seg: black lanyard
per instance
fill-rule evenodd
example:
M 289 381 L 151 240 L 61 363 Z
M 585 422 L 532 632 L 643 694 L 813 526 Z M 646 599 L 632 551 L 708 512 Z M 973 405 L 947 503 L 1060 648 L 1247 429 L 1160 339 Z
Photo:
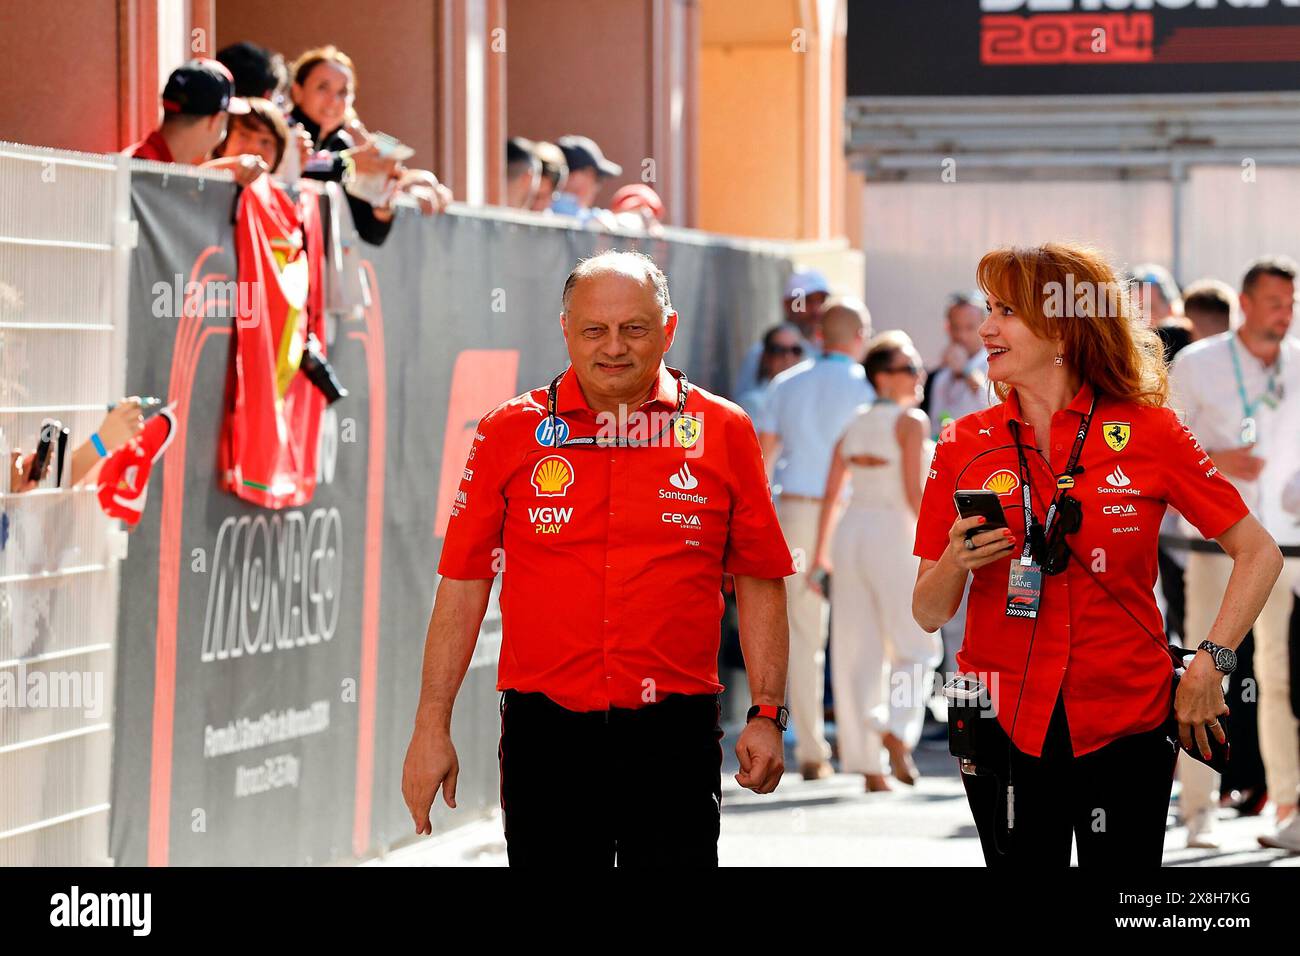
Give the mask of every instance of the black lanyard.
M 551 441 L 549 447 L 564 448 L 587 446 L 594 446 L 618 448 L 654 446 L 666 434 L 672 430 L 684 412 L 689 386 L 685 373 L 678 369 L 664 366 L 677 380 L 679 393 L 676 407 L 668 422 L 660 432 L 652 438 L 633 441 L 621 436 L 614 438 L 604 438 L 597 436 L 586 436 L 558 441 L 557 414 L 556 408 L 558 385 L 565 372 L 558 374 L 549 385 L 547 400 L 547 416 L 551 424 Z
M 1020 437 L 1018 420 L 1012 419 L 1010 423 L 1015 441 L 1018 456 L 1023 500 L 1023 513 L 1025 525 L 1025 539 L 1021 557 L 1022 567 L 1032 563 L 1031 544 L 1034 538 L 1034 523 L 1029 485 L 1029 469 Z M 1094 392 L 1090 407 L 1082 420 L 1063 475 L 1072 481 L 1096 405 L 1097 400 Z M 1063 490 L 1058 484 L 1049 505 L 1041 532 L 1045 540 L 1058 509 L 1058 504 Z

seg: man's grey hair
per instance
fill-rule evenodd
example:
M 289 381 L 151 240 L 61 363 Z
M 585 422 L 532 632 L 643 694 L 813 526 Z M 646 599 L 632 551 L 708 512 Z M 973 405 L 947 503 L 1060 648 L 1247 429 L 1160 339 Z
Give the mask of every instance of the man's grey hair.
M 566 315 L 569 310 L 572 292 L 578 281 L 598 274 L 639 272 L 652 283 L 662 313 L 665 317 L 674 311 L 671 303 L 667 278 L 651 257 L 634 250 L 608 250 L 579 261 L 567 277 L 562 291 L 562 310 Z

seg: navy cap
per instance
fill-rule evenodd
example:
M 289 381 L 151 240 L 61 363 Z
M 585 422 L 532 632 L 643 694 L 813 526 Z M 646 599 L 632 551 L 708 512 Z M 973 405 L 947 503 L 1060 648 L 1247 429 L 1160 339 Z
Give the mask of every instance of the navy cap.
M 576 135 L 565 135 L 555 142 L 563 152 L 570 172 L 586 168 L 594 167 L 600 174 L 608 176 L 620 176 L 623 170 L 621 166 L 605 158 L 598 144 L 588 137 Z
M 234 80 L 228 69 L 216 59 L 198 58 L 187 62 L 171 73 L 162 94 L 162 103 L 165 113 L 201 116 L 210 116 L 224 111 L 234 114 L 249 113 L 248 103 L 234 95 Z

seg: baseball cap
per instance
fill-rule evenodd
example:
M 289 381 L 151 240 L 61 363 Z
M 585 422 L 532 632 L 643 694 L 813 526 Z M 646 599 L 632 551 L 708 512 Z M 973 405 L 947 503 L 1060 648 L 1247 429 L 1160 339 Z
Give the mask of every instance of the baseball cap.
M 588 137 L 577 135 L 567 135 L 557 139 L 557 144 L 564 154 L 569 171 L 573 172 L 584 168 L 593 167 L 601 174 L 608 176 L 620 176 L 623 171 L 622 166 L 606 159 L 598 144 Z
M 610 203 L 610 209 L 614 212 L 632 211 L 642 208 L 648 208 L 656 218 L 661 219 L 664 215 L 665 209 L 661 199 L 653 189 L 644 183 L 632 183 L 625 185 L 616 191 Z
M 805 296 L 820 293 L 830 294 L 831 290 L 829 283 L 823 273 L 815 269 L 797 269 L 787 281 L 785 288 L 785 298 L 789 299 L 794 298 L 796 294 L 802 292 Z
M 151 469 L 170 444 L 175 431 L 176 422 L 172 409 L 169 405 L 148 420 L 139 434 L 130 442 L 115 452 L 102 465 L 97 482 L 97 496 L 102 509 L 109 517 L 123 519 L 129 527 L 137 524 L 145 506 Z
M 244 114 L 249 112 L 248 104 L 242 99 L 235 96 L 234 80 L 229 70 L 216 59 L 198 58 L 187 62 L 171 73 L 162 94 L 162 103 L 165 113 L 201 116 L 210 116 L 224 111 L 234 114 Z

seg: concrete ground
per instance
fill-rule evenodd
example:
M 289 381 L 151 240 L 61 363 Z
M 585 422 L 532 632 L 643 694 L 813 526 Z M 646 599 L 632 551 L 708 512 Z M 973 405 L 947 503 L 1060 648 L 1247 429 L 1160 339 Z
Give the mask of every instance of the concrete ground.
M 759 796 L 740 787 L 732 776 L 738 769 L 733 750 L 739 726 L 731 725 L 724 743 L 723 807 L 719 857 L 723 866 L 983 866 L 983 858 L 953 758 L 948 754 L 946 739 L 923 740 L 914 757 L 923 775 L 914 788 L 897 784 L 889 793 L 865 793 L 861 776 L 840 774 L 822 781 L 804 782 L 797 772 L 787 772 L 775 793 Z M 1166 866 L 1300 866 L 1300 855 L 1259 847 L 1256 837 L 1272 830 L 1271 811 L 1260 817 L 1242 818 L 1224 811 L 1218 825 L 1219 850 L 1187 850 L 1185 829 L 1175 824 L 1177 783 L 1163 858 Z M 397 866 L 504 866 L 507 862 L 499 815 L 395 851 L 366 865 Z M 792 752 L 787 752 L 786 767 L 795 766 Z

